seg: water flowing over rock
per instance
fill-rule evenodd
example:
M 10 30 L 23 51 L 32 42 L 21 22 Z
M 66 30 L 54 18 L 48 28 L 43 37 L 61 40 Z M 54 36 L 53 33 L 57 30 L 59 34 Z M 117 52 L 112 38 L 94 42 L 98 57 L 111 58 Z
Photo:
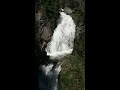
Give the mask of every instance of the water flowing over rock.
M 47 53 L 47 56 L 51 57 L 48 59 L 53 60 L 60 60 L 55 64 L 51 64 L 53 63 L 46 65 L 40 65 L 39 70 L 41 71 L 39 75 L 39 86 L 40 90 L 58 90 L 58 76 L 61 70 L 62 61 L 63 57 L 67 55 L 67 54 L 71 54 L 73 50 L 73 47 L 75 35 L 75 28 L 76 26 L 71 16 L 66 14 L 65 12 L 60 12 L 60 17 L 59 22 L 55 30 L 54 31 L 53 35 L 50 42 L 47 45 L 46 49 L 45 49 Z
M 35 0 L 35 65 L 35 71 L 34 76 L 35 74 L 35 80 L 34 78 L 36 85 L 35 83 L 36 90 L 84 90 L 85 86 L 85 0 Z M 63 19 L 65 19 L 61 14 L 62 12 L 66 18 L 66 14 L 67 15 L 74 20 L 75 26 L 75 31 L 74 46 L 74 50 L 71 43 L 71 46 L 70 46 L 64 42 L 68 40 L 68 38 L 69 37 L 65 37 L 66 33 L 65 34 L 66 30 L 64 27 L 64 26 L 65 25 L 61 26 L 63 24 Z M 59 34 L 56 34 L 62 31 L 57 29 L 60 27 L 64 29 L 64 32 Z M 63 47 L 57 48 L 56 48 L 58 44 L 59 44 Z M 56 41 L 56 44 L 52 45 L 53 41 L 53 38 L 55 42 Z M 63 43 L 60 43 L 56 40 L 62 41 L 65 43 Z M 68 25 L 67 20 L 66 23 L 65 27 Z M 59 35 L 64 33 L 64 36 L 62 34 L 61 38 Z M 67 32 L 72 30 L 69 29 Z M 61 52 L 60 48 L 63 50 Z M 53 49 L 52 46 L 55 46 Z M 55 40 L 55 36 L 57 37 Z M 68 47 L 67 49 L 66 51 L 66 47 Z M 69 39 L 70 40 L 72 40 L 73 39 Z M 60 10 L 60 14 L 59 12 Z M 64 40 L 64 41 L 63 40 L 64 37 Z
M 66 14 L 67 13 L 61 12 L 60 13 L 60 19 L 59 19 L 60 21 L 56 29 L 55 30 L 51 40 L 48 44 L 46 50 L 48 56 L 50 56 L 50 59 L 60 59 L 66 55 L 67 54 L 71 54 L 73 50 L 73 46 L 75 34 L 75 25 L 73 20 L 71 16 Z

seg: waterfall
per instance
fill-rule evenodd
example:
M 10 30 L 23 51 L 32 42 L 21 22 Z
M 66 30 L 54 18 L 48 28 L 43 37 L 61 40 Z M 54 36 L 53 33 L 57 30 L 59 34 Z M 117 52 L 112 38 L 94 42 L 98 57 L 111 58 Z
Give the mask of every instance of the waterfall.
M 54 64 L 50 64 L 46 66 L 47 65 L 41 65 L 40 68 L 44 74 L 45 75 L 41 74 L 42 75 L 41 77 L 39 77 L 44 80 L 44 82 L 45 82 L 46 86 L 43 85 L 43 83 L 39 83 L 41 84 L 40 87 L 44 88 L 39 90 L 57 90 L 58 78 L 59 73 L 61 70 L 61 65 L 60 63 L 64 56 L 68 55 L 66 54 L 71 54 L 73 50 L 74 39 L 75 35 L 75 28 L 76 26 L 71 16 L 66 14 L 66 13 L 62 11 L 61 13 L 60 11 L 60 15 L 59 22 L 55 30 L 54 31 L 53 35 L 50 42 L 48 43 L 46 48 L 45 51 L 47 52 L 47 56 L 49 56 L 51 60 L 59 60 L 57 67 L 53 68 L 54 66 Z M 46 83 L 42 76 L 44 76 L 46 79 L 47 77 L 47 79 Z
M 67 13 L 61 12 L 60 13 L 60 17 L 59 21 L 60 21 L 57 27 L 54 31 L 54 33 L 51 40 L 48 44 L 46 50 L 48 57 L 49 55 L 51 59 L 59 59 L 63 57 L 67 54 L 71 54 L 73 50 L 73 46 L 75 34 L 75 25 L 73 20 L 71 16 L 66 14 Z

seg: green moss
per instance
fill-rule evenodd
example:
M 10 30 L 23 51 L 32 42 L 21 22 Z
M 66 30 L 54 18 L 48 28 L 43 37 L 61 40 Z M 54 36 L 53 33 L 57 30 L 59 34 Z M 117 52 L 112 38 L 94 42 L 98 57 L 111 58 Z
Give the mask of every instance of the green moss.
M 85 82 L 85 72 L 84 61 L 84 57 L 83 57 L 76 52 L 74 52 L 74 55 L 70 55 L 68 59 L 67 57 L 68 62 L 67 60 L 62 67 L 62 71 L 60 75 L 60 85 L 59 83 L 60 87 L 59 90 L 84 90 Z M 69 65 L 68 63 L 69 60 Z
M 84 33 L 82 29 L 82 33 L 79 34 L 79 38 L 75 38 L 74 49 L 74 53 L 73 51 L 72 55 L 68 55 L 68 57 L 63 61 L 65 61 L 63 65 L 62 66 L 62 70 L 60 74 L 59 83 L 59 90 L 84 90 L 85 84 L 85 31 Z M 59 12 L 58 12 L 60 8 L 63 8 L 67 6 L 71 8 L 73 11 L 74 9 L 73 18 L 78 28 L 79 27 L 80 29 L 80 23 L 84 21 L 81 20 L 84 20 L 84 13 L 82 9 L 81 11 L 82 3 L 81 5 L 82 0 L 40 0 L 42 1 L 43 11 L 42 9 L 43 15 L 44 18 L 45 16 L 45 19 L 51 23 L 50 26 L 53 31 L 55 27 L 56 27 L 58 18 L 59 18 Z M 39 27 L 38 22 L 36 22 L 35 28 L 35 32 L 39 32 L 37 31 Z M 47 23 L 46 21 L 45 23 Z

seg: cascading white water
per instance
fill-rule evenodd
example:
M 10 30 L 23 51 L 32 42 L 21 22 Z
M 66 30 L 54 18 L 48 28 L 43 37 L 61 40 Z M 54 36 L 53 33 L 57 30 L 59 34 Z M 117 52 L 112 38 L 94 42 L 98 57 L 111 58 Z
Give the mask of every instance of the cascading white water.
M 67 13 L 61 12 L 60 13 L 60 21 L 62 22 L 60 22 L 55 30 L 51 40 L 52 41 L 48 43 L 46 50 L 48 56 L 50 56 L 50 59 L 59 59 L 63 57 L 67 54 L 71 54 L 73 50 L 73 46 L 75 34 L 75 24 L 71 16 L 66 14 Z
M 63 57 L 67 54 L 71 54 L 73 50 L 74 39 L 75 35 L 75 26 L 76 26 L 71 16 L 66 14 L 67 13 L 61 12 L 60 13 L 60 20 L 59 18 L 60 22 L 59 21 L 58 25 L 54 31 L 51 41 L 47 44 L 46 51 L 48 56 L 50 56 L 50 59 L 53 60 L 59 59 L 60 60 L 59 63 Z M 53 66 L 53 64 L 50 64 L 46 66 L 45 65 L 41 65 L 40 68 L 40 70 L 41 68 L 44 74 L 48 79 L 47 78 L 48 82 L 48 86 L 43 88 L 45 89 L 43 90 L 57 90 L 58 76 L 58 75 L 61 70 L 61 64 L 57 67 L 53 69 L 54 64 Z M 42 84 L 41 86 L 43 86 Z

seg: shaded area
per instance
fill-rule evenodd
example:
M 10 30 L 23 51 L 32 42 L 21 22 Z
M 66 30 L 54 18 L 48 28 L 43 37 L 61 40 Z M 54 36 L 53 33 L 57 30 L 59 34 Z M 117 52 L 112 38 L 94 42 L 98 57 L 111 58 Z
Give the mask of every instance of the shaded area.
M 75 22 L 76 26 L 76 34 L 74 46 L 74 50 L 72 55 L 69 55 L 65 58 L 64 63 L 62 66 L 62 71 L 61 71 L 59 79 L 60 79 L 59 84 L 59 90 L 84 90 L 85 82 L 85 24 L 84 26 L 85 9 L 84 0 L 35 0 L 36 4 L 35 2 L 35 51 L 36 65 L 44 64 L 46 65 L 49 63 L 51 63 L 46 55 L 45 48 L 47 44 L 51 39 L 51 37 L 55 28 L 56 28 L 58 21 L 57 21 L 59 17 L 59 12 L 60 8 L 63 8 L 68 7 L 72 9 L 73 13 L 71 14 L 70 14 L 73 18 Z M 42 73 L 38 72 L 36 72 L 40 74 Z M 36 71 L 38 71 L 37 69 Z

